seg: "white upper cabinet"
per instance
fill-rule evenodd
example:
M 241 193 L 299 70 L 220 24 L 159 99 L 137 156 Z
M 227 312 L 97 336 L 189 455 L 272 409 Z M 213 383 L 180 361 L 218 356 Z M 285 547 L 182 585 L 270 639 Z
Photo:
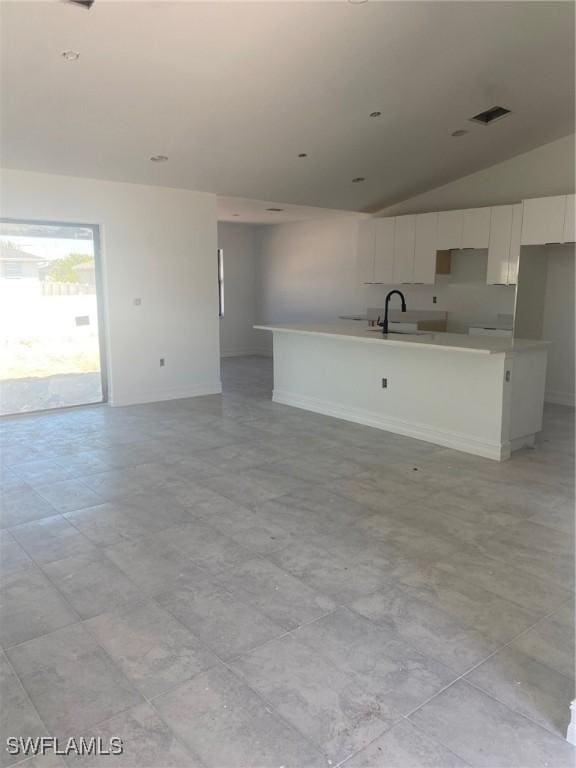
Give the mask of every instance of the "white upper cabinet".
M 396 217 L 395 221 L 394 236 L 394 257 L 393 280 L 393 284 L 414 283 L 414 262 L 416 227 L 416 216 L 412 215 Z
M 379 283 L 389 284 L 393 283 L 394 277 L 394 246 L 395 218 L 375 218 L 376 226 L 374 270 L 374 282 Z
M 416 283 L 429 284 L 435 284 L 436 266 L 436 262 L 438 215 L 436 212 L 416 215 L 415 249 L 414 254 L 414 270 L 413 281 Z
M 462 247 L 463 226 L 464 218 L 464 211 L 460 210 L 454 211 L 443 211 L 438 214 L 437 250 L 441 250 L 458 249 Z
M 576 241 L 576 195 L 566 195 L 563 237 L 563 242 L 571 243 Z
M 559 243 L 564 241 L 564 225 L 566 202 L 566 196 L 554 196 L 524 200 L 523 219 L 521 241 L 521 245 L 539 245 L 549 243 Z
M 357 260 L 359 279 L 361 284 L 374 283 L 375 238 L 376 239 L 376 219 L 366 219 L 358 222 Z
M 513 205 L 492 207 L 491 211 L 490 236 L 488 255 L 487 283 L 497 285 L 508 285 L 510 249 L 512 236 Z
M 484 249 L 489 247 L 491 208 L 477 208 L 473 209 L 464 210 L 463 217 L 462 248 Z

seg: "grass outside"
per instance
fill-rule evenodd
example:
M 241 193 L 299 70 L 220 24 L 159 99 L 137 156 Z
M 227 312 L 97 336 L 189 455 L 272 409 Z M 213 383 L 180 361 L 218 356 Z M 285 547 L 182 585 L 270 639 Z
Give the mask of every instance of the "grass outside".
M 82 373 L 94 373 L 100 370 L 99 350 L 97 336 L 80 338 L 71 337 L 54 339 L 29 337 L 20 339 L 7 339 L 2 344 L 0 360 L 0 380 L 16 379 L 36 377 L 47 377 L 61 374 Z

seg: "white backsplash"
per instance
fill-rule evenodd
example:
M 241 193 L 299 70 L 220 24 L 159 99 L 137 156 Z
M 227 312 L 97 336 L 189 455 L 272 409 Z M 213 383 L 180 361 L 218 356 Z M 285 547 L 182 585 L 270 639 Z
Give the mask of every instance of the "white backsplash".
M 447 328 L 450 332 L 467 333 L 469 326 L 488 326 L 499 327 L 511 324 L 514 312 L 515 296 L 515 287 L 486 285 L 487 250 L 452 251 L 451 275 L 438 275 L 434 285 L 404 285 L 399 288 L 405 295 L 408 310 L 434 310 L 447 313 Z M 399 286 L 371 285 L 365 287 L 366 306 L 370 308 L 370 315 L 382 313 L 386 294 Z M 391 301 L 390 308 L 395 310 L 399 308 L 399 299 L 395 296 Z

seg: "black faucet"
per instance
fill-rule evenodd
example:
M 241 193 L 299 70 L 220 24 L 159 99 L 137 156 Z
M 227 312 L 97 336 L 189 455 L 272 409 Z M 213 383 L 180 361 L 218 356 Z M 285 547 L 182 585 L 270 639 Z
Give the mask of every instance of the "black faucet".
M 402 292 L 396 289 L 389 292 L 386 297 L 385 302 L 385 306 L 384 319 L 382 323 L 379 323 L 383 330 L 383 334 L 386 335 L 388 334 L 388 322 L 389 303 L 390 299 L 394 294 L 398 294 L 400 296 L 402 304 L 401 307 L 402 312 L 406 312 L 406 303 L 405 298 Z

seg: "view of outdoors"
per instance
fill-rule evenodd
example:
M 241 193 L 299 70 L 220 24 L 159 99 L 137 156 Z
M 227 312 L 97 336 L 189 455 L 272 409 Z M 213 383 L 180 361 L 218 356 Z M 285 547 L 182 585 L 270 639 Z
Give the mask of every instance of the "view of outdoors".
M 0 415 L 99 402 L 103 399 L 101 376 L 95 270 L 94 236 L 91 228 L 0 222 Z

